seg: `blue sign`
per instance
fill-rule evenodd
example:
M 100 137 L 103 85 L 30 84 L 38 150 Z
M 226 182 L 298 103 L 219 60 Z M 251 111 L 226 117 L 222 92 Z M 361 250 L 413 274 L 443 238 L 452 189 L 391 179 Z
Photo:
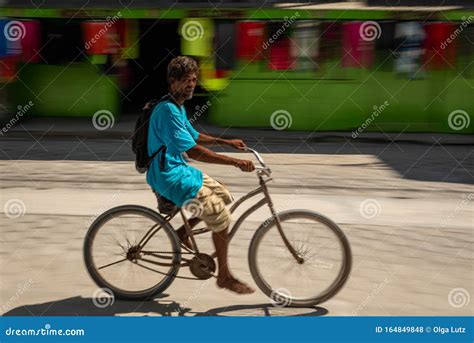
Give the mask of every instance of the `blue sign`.
M 0 342 L 12 342 L 145 342 L 184 342 L 188 343 L 203 342 L 241 342 L 245 343 L 254 342 L 365 342 L 440 342 L 453 343 L 460 342 L 473 343 L 473 317 L 310 317 L 303 317 L 4 317 L 0 318 L 1 326 Z

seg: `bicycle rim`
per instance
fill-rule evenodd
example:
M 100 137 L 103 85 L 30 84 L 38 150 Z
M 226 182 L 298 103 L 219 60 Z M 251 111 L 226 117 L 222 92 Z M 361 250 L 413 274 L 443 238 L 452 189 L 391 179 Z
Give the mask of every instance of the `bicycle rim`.
M 270 297 L 275 306 L 314 305 L 327 300 L 335 295 L 342 287 L 349 276 L 351 265 L 351 253 L 349 244 L 345 236 L 338 226 L 330 220 L 315 212 L 303 210 L 293 210 L 279 213 L 282 229 L 289 242 L 304 261 L 300 264 L 285 245 L 277 227 L 276 218 L 269 218 L 262 224 L 253 237 L 249 251 L 250 270 L 255 281 L 261 290 Z
M 112 209 L 99 216 L 91 226 L 87 234 L 84 246 L 84 256 L 87 269 L 95 282 L 101 287 L 110 289 L 116 297 L 127 299 L 143 299 L 162 292 L 171 284 L 179 269 L 179 264 L 181 259 L 180 248 L 174 231 L 159 214 L 145 207 L 131 205 L 127 205 Z M 142 248 L 142 253 L 133 255 L 133 247 L 138 246 L 147 232 L 154 227 L 159 229 Z

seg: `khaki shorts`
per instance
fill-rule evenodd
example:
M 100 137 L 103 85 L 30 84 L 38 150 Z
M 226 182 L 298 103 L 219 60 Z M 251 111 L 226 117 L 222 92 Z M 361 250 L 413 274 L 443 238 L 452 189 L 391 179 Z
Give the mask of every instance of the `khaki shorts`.
M 195 198 L 190 202 L 198 202 L 200 209 L 197 215 L 200 219 L 202 219 L 213 232 L 217 232 L 222 231 L 229 227 L 231 220 L 231 214 L 226 205 L 230 204 L 234 200 L 230 192 L 224 185 L 205 174 L 203 176 L 203 184 Z

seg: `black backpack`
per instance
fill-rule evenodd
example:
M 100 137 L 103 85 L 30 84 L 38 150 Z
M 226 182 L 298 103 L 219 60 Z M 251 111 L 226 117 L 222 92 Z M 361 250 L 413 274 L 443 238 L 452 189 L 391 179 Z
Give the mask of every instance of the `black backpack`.
M 156 155 L 162 151 L 163 151 L 160 163 L 160 169 L 164 169 L 166 150 L 166 145 L 162 146 L 150 156 L 148 154 L 148 136 L 149 122 L 154 109 L 160 102 L 169 100 L 173 101 L 172 97 L 168 94 L 159 100 L 153 99 L 146 103 L 142 111 L 137 120 L 134 131 L 132 141 L 132 149 L 136 156 L 135 163 L 136 170 L 140 173 L 145 173 L 148 169 L 151 162 Z

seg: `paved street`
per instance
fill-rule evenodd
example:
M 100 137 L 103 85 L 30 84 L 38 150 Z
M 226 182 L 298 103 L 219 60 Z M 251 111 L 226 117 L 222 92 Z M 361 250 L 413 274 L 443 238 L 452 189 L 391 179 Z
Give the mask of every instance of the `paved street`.
M 149 302 L 126 302 L 117 300 L 110 306 L 103 308 L 95 306 L 93 300 L 97 287 L 86 272 L 82 258 L 82 246 L 88 223 L 105 210 L 121 204 L 135 204 L 156 208 L 155 200 L 142 175 L 135 172 L 128 142 L 123 140 L 63 139 L 55 138 L 39 140 L 20 138 L 0 140 L 1 219 L 0 259 L 2 274 L 0 281 L 0 303 L 3 314 L 12 315 L 270 315 L 426 315 L 432 316 L 473 315 L 474 291 L 474 146 L 465 144 L 439 146 L 435 140 L 430 144 L 414 144 L 399 142 L 357 142 L 341 139 L 323 142 L 282 142 L 251 140 L 247 143 L 263 153 L 264 160 L 272 167 L 275 181 L 269 186 L 278 209 L 305 208 L 320 212 L 337 222 L 347 235 L 353 250 L 354 265 L 350 278 L 343 290 L 332 299 L 313 308 L 275 308 L 260 290 L 249 296 L 240 296 L 218 289 L 213 282 L 176 279 L 161 297 Z M 262 209 L 252 216 L 235 238 L 230 248 L 230 265 L 238 277 L 254 285 L 248 268 L 247 255 L 249 242 L 256 228 L 270 215 Z M 224 181 L 237 198 L 256 186 L 256 175 L 240 173 L 236 168 L 196 163 L 198 167 L 217 179 Z M 368 198 L 375 204 L 375 213 L 363 213 Z M 13 199 L 18 199 L 20 214 L 11 209 Z

